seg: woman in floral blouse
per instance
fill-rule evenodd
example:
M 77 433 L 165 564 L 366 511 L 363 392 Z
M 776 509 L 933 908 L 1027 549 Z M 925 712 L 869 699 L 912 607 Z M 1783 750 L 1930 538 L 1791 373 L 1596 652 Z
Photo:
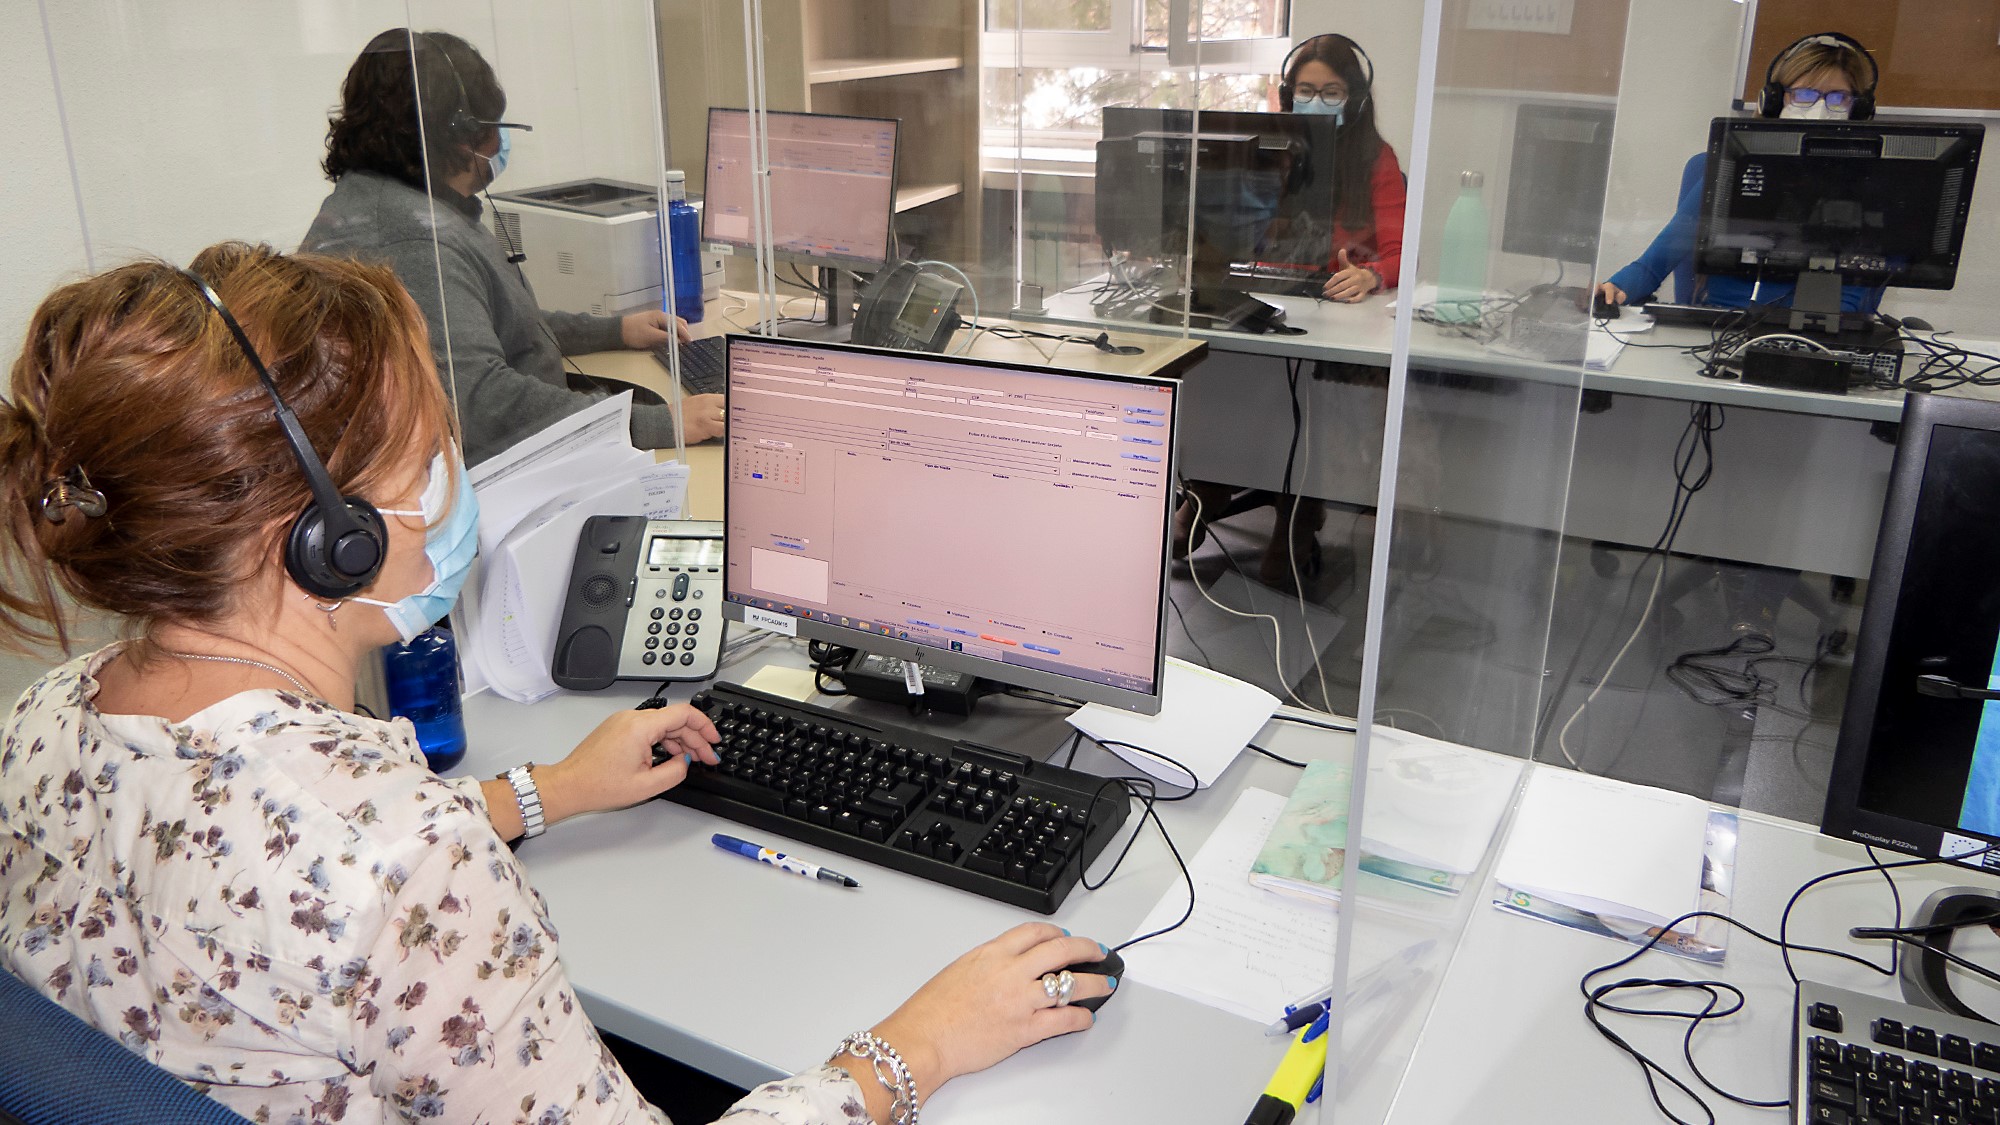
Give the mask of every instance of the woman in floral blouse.
M 461 502 L 454 428 L 417 309 L 386 269 L 229 243 L 203 252 L 191 267 L 235 314 L 343 495 L 366 497 L 385 513 L 388 553 L 378 577 L 351 600 L 307 595 L 283 564 L 284 538 L 312 496 L 254 372 L 197 280 L 161 262 L 139 262 L 57 290 L 35 314 L 0 420 L 0 641 L 66 643 L 69 603 L 125 618 L 132 639 L 58 666 L 23 694 L 0 736 L 0 965 L 140 1054 L 259 1123 L 444 1120 L 512 1125 L 664 1120 L 638 1096 L 577 1005 L 543 904 L 504 842 L 525 831 L 513 786 L 430 774 L 408 724 L 355 715 L 352 684 L 364 655 L 399 636 L 397 612 L 457 589 L 425 549 Z M 873 1030 L 874 1042 L 897 1051 L 919 1095 L 1041 1039 L 1090 1026 L 1090 1012 L 1049 1000 L 1041 975 L 1101 955 L 1098 943 L 1036 923 L 1018 927 L 959 958 Z M 714 729 L 699 712 L 681 706 L 613 714 L 562 761 L 533 771 L 549 820 L 641 802 L 683 780 L 691 756 L 714 762 Z M 747 1122 L 889 1122 L 914 1117 L 867 1060 L 846 1052 L 824 1067 L 752 1090 L 727 1116 Z M 1078 975 L 1074 997 L 1103 996 L 1116 982 Z M 655 742 L 682 752 L 654 766 Z

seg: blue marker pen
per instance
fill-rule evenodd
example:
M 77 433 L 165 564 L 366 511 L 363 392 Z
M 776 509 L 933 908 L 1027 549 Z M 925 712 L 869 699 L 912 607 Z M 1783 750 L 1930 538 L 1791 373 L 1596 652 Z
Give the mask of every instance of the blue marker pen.
M 719 833 L 712 836 L 712 843 L 719 848 L 801 876 L 853 888 L 861 886 L 856 880 L 825 867 L 809 863 L 734 837 Z

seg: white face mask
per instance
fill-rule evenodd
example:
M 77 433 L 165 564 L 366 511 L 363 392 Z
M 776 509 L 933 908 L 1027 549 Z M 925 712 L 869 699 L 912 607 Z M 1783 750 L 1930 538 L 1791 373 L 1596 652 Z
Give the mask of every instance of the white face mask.
M 1785 119 L 1812 120 L 1847 120 L 1849 116 L 1849 109 L 1832 110 L 1823 98 L 1808 106 L 1799 106 L 1788 103 L 1783 106 L 1779 116 Z

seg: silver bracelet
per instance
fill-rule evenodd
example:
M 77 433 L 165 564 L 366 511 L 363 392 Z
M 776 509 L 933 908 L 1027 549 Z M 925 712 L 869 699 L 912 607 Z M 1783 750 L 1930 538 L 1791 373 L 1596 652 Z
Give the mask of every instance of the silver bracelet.
M 513 767 L 502 775 L 502 779 L 508 782 L 514 791 L 524 827 L 524 839 L 531 839 L 545 833 L 546 825 L 542 803 L 538 788 L 531 772 L 532 766 Z
M 888 1125 L 917 1125 L 919 1093 L 915 1080 L 900 1054 L 887 1042 L 867 1031 L 856 1031 L 844 1039 L 829 1060 L 837 1059 L 845 1054 L 870 1062 L 877 1081 L 893 1095 Z

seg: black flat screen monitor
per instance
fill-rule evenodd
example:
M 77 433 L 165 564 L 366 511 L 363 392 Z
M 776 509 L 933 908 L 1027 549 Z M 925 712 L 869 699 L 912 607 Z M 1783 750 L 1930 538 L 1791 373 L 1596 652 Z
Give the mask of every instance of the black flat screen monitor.
M 1191 111 L 1109 106 L 1103 112 L 1103 136 L 1097 147 L 1095 214 L 1099 238 L 1107 252 L 1123 252 L 1147 259 L 1182 258 L 1188 252 L 1190 167 L 1194 168 L 1194 275 L 1199 279 L 1220 278 L 1233 266 L 1254 263 L 1325 269 L 1332 255 L 1335 126 L 1331 118 L 1302 114 L 1213 111 L 1200 113 L 1198 148 Z
M 896 119 L 772 111 L 766 114 L 772 241 L 774 254 L 816 264 L 869 268 L 882 266 L 889 256 L 897 180 L 899 123 Z M 709 112 L 702 217 L 703 240 L 754 250 L 761 225 L 754 202 L 751 115 L 741 109 L 711 108 Z
M 1964 122 L 1763 120 L 1720 117 L 1711 123 L 1703 201 L 1697 231 L 1695 270 L 1703 274 L 1806 283 L 1808 275 L 1820 275 L 1836 294 L 1839 284 L 1945 289 L 1953 286 L 1969 214 L 1984 127 Z
M 1519 107 L 1516 117 L 1501 248 L 1505 252 L 1587 264 L 1595 263 L 1605 197 L 1614 114 L 1610 107 L 1530 104 Z
M 2000 403 L 1913 393 L 1906 401 L 1822 826 L 1824 833 L 1919 856 L 1936 857 L 1978 851 L 2000 840 L 2000 702 L 1977 698 L 2000 687 L 2000 418 Z M 2000 852 L 1969 861 L 2000 871 Z
M 1174 380 L 1053 369 L 926 354 L 732 335 L 728 339 L 725 612 L 730 619 L 1077 699 L 1157 714 L 1164 668 L 1167 557 L 1174 490 L 1177 384 Z

